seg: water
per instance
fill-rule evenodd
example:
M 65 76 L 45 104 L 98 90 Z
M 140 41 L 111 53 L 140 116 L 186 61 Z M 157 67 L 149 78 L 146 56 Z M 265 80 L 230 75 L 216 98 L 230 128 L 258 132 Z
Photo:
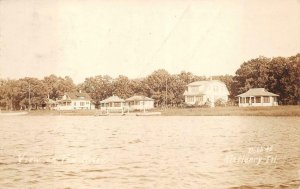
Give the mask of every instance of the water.
M 125 188 L 215 188 L 298 188 L 300 184 L 300 118 L 296 117 L 157 117 L 112 117 L 36 116 L 0 116 L 0 134 L 1 138 L 0 151 L 0 188 Z

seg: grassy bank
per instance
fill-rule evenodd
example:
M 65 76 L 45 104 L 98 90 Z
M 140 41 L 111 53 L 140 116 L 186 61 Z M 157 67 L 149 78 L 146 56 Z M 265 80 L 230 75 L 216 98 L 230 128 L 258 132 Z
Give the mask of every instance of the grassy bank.
M 66 110 L 62 111 L 52 110 L 32 110 L 26 115 L 33 116 L 57 116 L 61 115 L 66 116 L 94 116 L 99 114 L 100 110 Z
M 279 106 L 277 107 L 249 107 L 245 108 L 233 107 L 226 107 L 204 108 L 182 108 L 160 109 L 156 109 L 152 111 L 156 111 L 161 112 L 163 116 L 300 116 L 300 106 Z M 49 116 L 56 116 L 60 115 L 69 116 L 94 116 L 100 114 L 100 110 L 72 110 L 66 111 L 44 110 L 33 110 L 26 115 L 37 116 L 41 116 L 45 115 Z
M 242 108 L 236 107 L 226 107 L 204 108 L 200 108 L 178 109 L 180 108 L 174 109 L 167 109 L 163 111 L 162 110 L 162 115 L 167 116 L 178 116 L 182 115 L 189 116 L 300 116 L 300 106 L 279 106 L 275 107 L 246 107 Z

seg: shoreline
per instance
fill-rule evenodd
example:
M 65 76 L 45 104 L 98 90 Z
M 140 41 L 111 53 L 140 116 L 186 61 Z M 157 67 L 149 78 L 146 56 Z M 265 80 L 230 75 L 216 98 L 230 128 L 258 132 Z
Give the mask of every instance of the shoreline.
M 265 107 L 244 107 L 230 106 L 226 107 L 204 108 L 173 108 L 163 109 L 157 108 L 147 112 L 161 112 L 161 115 L 153 115 L 156 116 L 279 116 L 296 117 L 300 116 L 300 105 L 292 105 L 294 106 L 289 105 L 289 106 Z M 33 110 L 22 116 L 61 116 L 59 115 L 68 116 L 102 116 L 99 109 L 93 110 L 66 110 L 62 111 L 54 110 Z M 136 111 L 136 112 L 125 113 L 124 115 L 118 115 L 121 116 L 135 116 L 143 112 Z M 12 111 L 7 111 L 2 111 L 3 114 L 8 113 L 12 113 Z M 106 116 L 115 116 L 113 113 Z M 21 112 L 19 111 L 13 111 L 14 112 Z

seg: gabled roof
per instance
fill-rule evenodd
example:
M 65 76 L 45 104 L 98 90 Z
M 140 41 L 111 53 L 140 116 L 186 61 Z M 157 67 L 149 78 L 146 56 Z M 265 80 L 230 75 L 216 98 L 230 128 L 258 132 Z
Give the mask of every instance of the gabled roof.
M 187 86 L 196 86 L 207 85 L 213 83 L 220 83 L 224 84 L 224 83 L 218 80 L 205 80 L 203 81 L 196 81 L 188 84 Z
M 114 96 L 114 95 L 104 100 L 100 101 L 100 103 L 104 103 L 115 102 L 124 102 L 126 101 L 122 99 L 117 96 Z
M 265 89 L 263 88 L 253 88 L 251 89 L 250 89 L 246 92 L 236 96 L 239 97 L 243 97 L 258 96 L 279 96 L 279 95 L 269 92 Z
M 66 92 L 68 93 L 64 93 L 72 100 L 80 100 L 84 99 L 85 100 L 92 100 L 90 96 L 86 93 L 82 92 Z
M 227 96 L 229 94 L 228 90 L 225 84 L 225 83 L 222 82 L 218 80 L 205 80 L 203 81 L 196 81 L 191 83 L 186 86 L 191 87 L 199 87 L 197 91 L 193 92 L 194 91 L 185 91 L 183 95 L 186 96 L 201 96 L 205 94 L 207 94 L 208 90 L 211 85 L 224 86 L 226 89 Z
M 48 104 L 57 104 L 57 101 L 51 99 L 47 99 L 46 102 Z
M 201 96 L 205 94 L 205 92 L 206 91 L 202 90 L 199 92 L 200 91 L 196 92 L 192 92 L 184 91 L 184 94 L 182 95 L 187 96 Z
M 131 97 L 126 99 L 126 101 L 154 101 L 154 99 L 148 97 L 142 96 L 133 96 Z

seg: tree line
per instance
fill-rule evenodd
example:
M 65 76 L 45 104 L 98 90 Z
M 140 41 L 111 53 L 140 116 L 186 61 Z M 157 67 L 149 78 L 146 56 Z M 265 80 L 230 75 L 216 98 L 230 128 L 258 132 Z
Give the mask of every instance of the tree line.
M 186 89 L 187 84 L 195 81 L 212 79 L 223 81 L 226 85 L 230 93 L 230 99 L 232 104 L 236 103 L 236 95 L 244 92 L 251 88 L 263 87 L 269 91 L 280 95 L 279 99 L 279 103 L 284 104 L 300 104 L 300 52 L 296 56 L 267 58 L 262 56 L 243 63 L 237 70 L 234 75 L 223 75 L 208 77 L 195 75 L 190 72 L 183 71 L 178 74 L 171 74 L 163 69 L 156 70 L 151 74 L 143 78 L 131 79 L 125 76 L 121 75 L 116 78 L 113 78 L 107 75 L 100 75 L 86 78 L 83 83 L 76 85 L 70 77 L 59 77 L 55 75 L 46 76 L 42 79 L 27 77 L 16 80 L 12 79 L 0 79 L 0 108 L 9 110 L 28 109 L 30 105 L 35 109 L 45 107 L 49 99 L 55 100 L 61 98 L 65 92 L 83 91 L 88 93 L 98 107 L 100 101 L 112 95 L 116 95 L 124 99 L 134 95 L 144 95 L 153 98 L 156 106 L 180 106 L 184 105 L 184 98 L 183 94 Z

